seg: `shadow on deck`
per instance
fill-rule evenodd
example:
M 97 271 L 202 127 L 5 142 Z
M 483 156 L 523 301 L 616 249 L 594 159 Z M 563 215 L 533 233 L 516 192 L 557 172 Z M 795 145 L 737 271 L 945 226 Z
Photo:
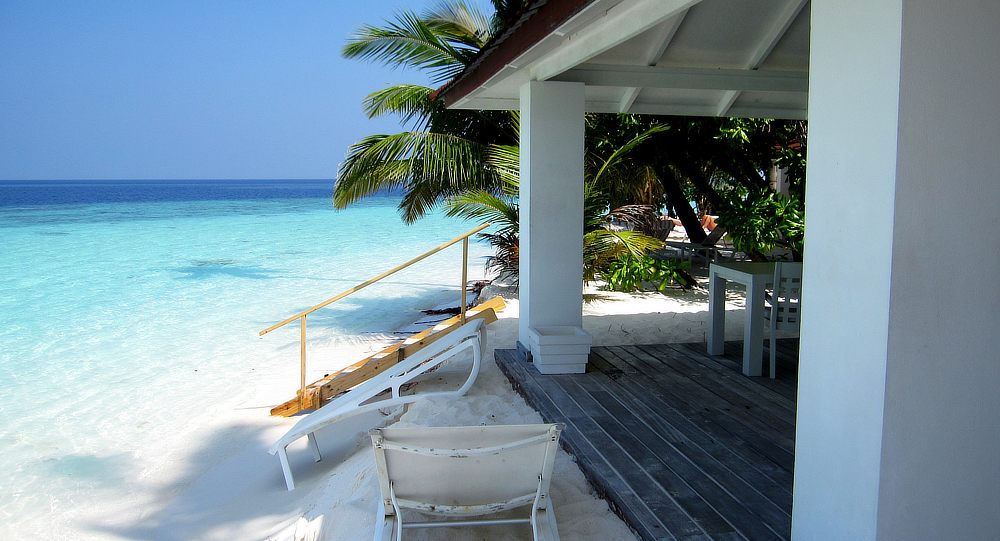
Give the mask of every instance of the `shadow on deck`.
M 742 342 L 727 342 L 724 356 L 707 356 L 704 344 L 684 344 L 594 347 L 586 374 L 543 376 L 513 350 L 496 350 L 496 361 L 518 392 L 549 422 L 567 423 L 561 443 L 573 455 L 593 486 L 643 540 L 679 539 L 692 541 L 781 540 L 790 539 L 798 339 L 779 340 L 778 379 L 744 377 L 741 372 Z

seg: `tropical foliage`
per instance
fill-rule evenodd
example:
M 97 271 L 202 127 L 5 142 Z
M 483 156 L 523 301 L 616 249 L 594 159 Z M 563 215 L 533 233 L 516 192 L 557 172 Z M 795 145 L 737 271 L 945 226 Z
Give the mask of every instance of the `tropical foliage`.
M 604 159 L 588 154 L 587 182 L 584 197 L 584 278 L 592 281 L 614 261 L 623 256 L 642 257 L 646 252 L 660 247 L 662 243 L 656 239 L 637 231 L 611 231 L 604 227 L 611 220 L 635 223 L 639 220 L 632 209 L 609 211 L 609 202 L 606 193 L 597 188 L 606 177 L 621 169 L 621 162 L 628 154 L 628 150 L 648 138 L 654 132 L 640 134 Z M 489 166 L 499 174 L 502 186 L 498 192 L 474 188 L 448 198 L 444 206 L 447 215 L 490 222 L 497 227 L 497 232 L 483 235 L 497 251 L 488 261 L 486 266 L 511 276 L 516 276 L 518 261 L 518 236 L 519 226 L 517 196 L 519 187 L 518 160 L 518 146 L 493 145 L 488 160 Z
M 595 114 L 587 115 L 585 179 L 584 276 L 588 281 L 602 276 L 622 288 L 634 283 L 633 276 L 670 276 L 684 280 L 679 264 L 652 264 L 645 254 L 661 244 L 648 234 L 664 210 L 679 219 L 694 243 L 705 239 L 699 215 L 718 213 L 739 248 L 759 260 L 776 245 L 788 248 L 801 257 L 806 130 L 805 122 L 746 119 Z M 341 165 L 333 199 L 339 209 L 361 198 L 388 190 L 403 193 L 399 211 L 408 224 L 441 204 L 449 215 L 496 224 L 495 232 L 485 235 L 497 251 L 487 265 L 499 271 L 516 275 L 518 263 L 518 115 L 512 112 L 450 110 L 430 98 L 432 88 L 413 84 L 391 86 L 368 95 L 363 107 L 370 117 L 397 114 L 410 129 L 397 134 L 370 135 L 354 144 Z M 420 14 L 403 11 L 382 27 L 364 26 L 351 36 L 343 51 L 344 56 L 427 71 L 433 85 L 440 85 L 465 69 L 496 31 L 525 4 L 525 0 L 492 0 L 496 13 L 489 15 L 461 0 L 442 0 Z M 775 195 L 773 172 L 784 167 L 791 182 L 789 199 Z M 623 230 L 607 227 L 611 222 L 628 226 Z
M 763 260 L 765 254 L 780 246 L 792 252 L 793 259 L 801 262 L 804 234 L 804 219 L 801 200 L 797 197 L 787 198 L 780 194 L 764 189 L 756 189 L 748 192 L 743 197 L 731 192 L 730 197 L 724 201 L 719 210 L 720 215 L 719 222 L 725 225 L 736 249 L 742 251 L 757 260 Z
M 617 204 L 644 201 L 659 208 L 664 207 L 682 222 L 691 240 L 696 243 L 704 240 L 705 232 L 701 229 L 699 215 L 716 214 L 732 190 L 743 196 L 751 190 L 771 189 L 775 167 L 786 169 L 792 195 L 801 195 L 804 189 L 805 173 L 806 125 L 798 121 L 696 117 L 656 117 L 636 115 L 594 115 L 589 120 L 588 144 L 600 149 L 619 146 L 621 141 L 658 125 L 669 124 L 670 128 L 655 133 L 630 152 L 629 161 L 639 173 L 632 177 L 632 182 L 606 188 Z M 691 206 L 690 201 L 697 201 L 697 211 Z
M 606 280 L 608 288 L 617 291 L 630 292 L 644 289 L 645 283 L 652 283 L 658 290 L 663 291 L 670 283 L 676 283 L 684 288 L 691 288 L 695 280 L 684 270 L 691 267 L 688 261 L 680 262 L 676 260 L 658 260 L 646 255 L 636 257 L 627 255 L 612 262 L 604 276 Z
M 386 190 L 401 191 L 404 195 L 399 210 L 405 222 L 411 223 L 448 197 L 472 189 L 496 192 L 503 190 L 499 172 L 489 166 L 490 145 L 515 145 L 518 137 L 514 117 L 507 111 L 461 111 L 445 109 L 442 103 L 428 99 L 433 88 L 409 84 L 392 86 L 368 95 L 364 105 L 369 118 L 390 114 L 398 114 L 413 129 L 397 134 L 382 134 L 369 136 L 353 144 L 340 168 L 333 198 L 335 207 L 342 208 L 364 197 Z M 441 1 L 419 15 L 404 11 L 385 27 L 363 26 L 349 38 L 343 56 L 380 62 L 393 67 L 415 68 L 429 72 L 432 83 L 442 83 L 462 70 L 486 42 L 498 26 L 497 18 L 487 16 L 475 6 L 459 0 Z M 494 0 L 497 13 L 509 13 L 522 2 Z

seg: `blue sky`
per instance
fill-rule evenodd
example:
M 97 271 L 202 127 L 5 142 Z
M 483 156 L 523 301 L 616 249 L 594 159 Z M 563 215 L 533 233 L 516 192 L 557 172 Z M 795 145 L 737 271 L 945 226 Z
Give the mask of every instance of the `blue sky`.
M 361 24 L 379 24 L 400 9 L 422 10 L 434 0 L 301 0 L 89 1 L 3 0 L 0 4 L 0 180 L 103 179 L 334 178 L 349 145 L 365 135 L 401 131 L 397 118 L 367 120 L 360 106 L 365 95 L 389 84 L 404 82 L 429 84 L 425 74 L 402 71 L 339 56 L 347 35 Z

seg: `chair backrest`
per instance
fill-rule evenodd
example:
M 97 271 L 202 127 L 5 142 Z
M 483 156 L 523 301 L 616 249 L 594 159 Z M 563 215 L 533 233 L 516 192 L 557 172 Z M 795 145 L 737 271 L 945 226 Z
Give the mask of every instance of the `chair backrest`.
M 770 317 L 772 330 L 789 330 L 799 328 L 801 312 L 802 263 L 786 263 L 778 262 L 775 266 L 774 282 L 771 300 L 771 313 Z
M 537 502 L 544 509 L 562 425 L 542 424 L 538 425 L 514 425 L 424 428 L 385 428 L 370 431 L 375 452 L 380 486 L 386 510 L 393 510 L 392 495 L 401 508 L 416 509 L 425 513 L 458 516 L 484 515 Z
M 674 222 L 667 217 L 661 216 L 655 223 L 652 232 L 654 237 L 664 242 L 669 236 L 675 225 Z
M 716 245 L 720 239 L 724 237 L 727 231 L 725 227 L 717 225 L 710 233 L 702 242 L 701 244 L 707 247 Z
M 409 357 L 351 389 L 351 390 L 298 421 L 287 433 L 272 446 L 269 452 L 274 455 L 278 449 L 320 428 L 347 416 L 363 413 L 368 410 L 411 402 L 424 395 L 414 395 L 410 397 L 401 397 L 399 393 L 401 386 L 411 381 L 414 377 L 424 373 L 442 364 L 454 354 L 470 347 L 473 351 L 473 365 L 469 377 L 460 389 L 439 394 L 465 395 L 478 375 L 485 342 L 485 322 L 479 319 L 471 321 Z M 362 406 L 387 389 L 392 389 L 392 398 Z

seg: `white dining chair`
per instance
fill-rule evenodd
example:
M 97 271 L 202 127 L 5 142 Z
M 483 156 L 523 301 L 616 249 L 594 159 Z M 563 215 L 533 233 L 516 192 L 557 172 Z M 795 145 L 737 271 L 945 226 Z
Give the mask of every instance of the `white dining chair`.
M 769 305 L 765 315 L 769 322 L 769 332 L 770 378 L 776 378 L 776 331 L 782 330 L 798 330 L 800 326 L 801 306 L 802 263 L 778 262 L 775 266 L 772 292 L 767 301 Z

